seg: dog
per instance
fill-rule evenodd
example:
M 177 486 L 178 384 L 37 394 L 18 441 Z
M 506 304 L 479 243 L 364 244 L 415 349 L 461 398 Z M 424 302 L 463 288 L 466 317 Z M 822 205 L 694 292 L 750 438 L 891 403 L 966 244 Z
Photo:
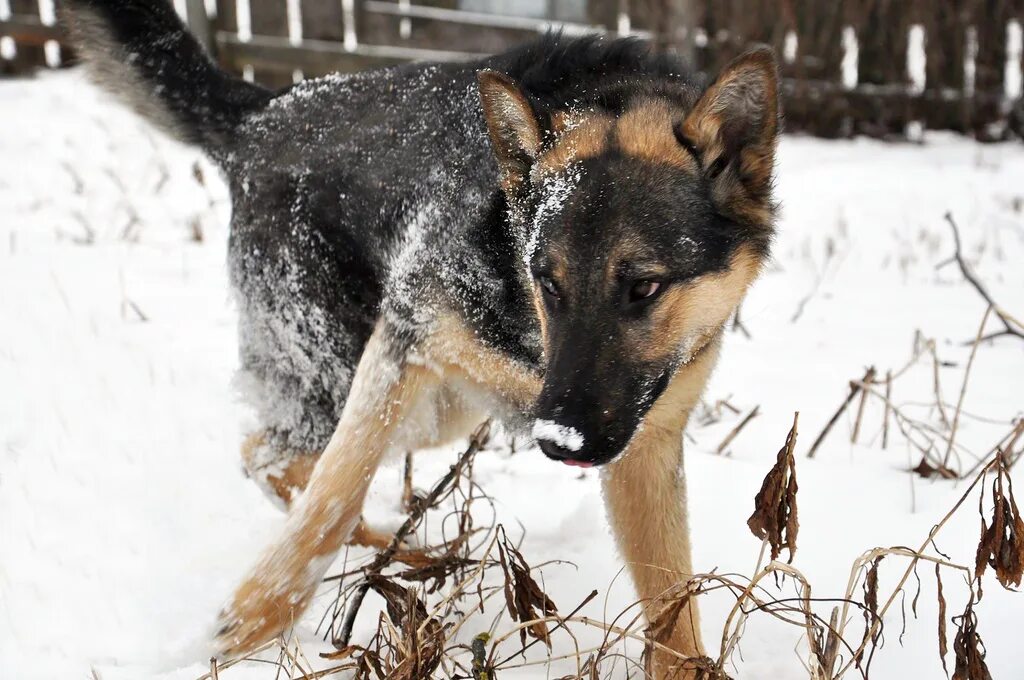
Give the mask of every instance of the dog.
M 569 465 L 599 466 L 611 526 L 650 620 L 692 575 L 681 435 L 716 362 L 725 325 L 768 258 L 777 208 L 772 196 L 775 148 L 780 127 L 778 70 L 771 50 L 757 48 L 734 59 L 710 82 L 638 40 L 548 36 L 509 52 L 463 64 L 411 64 L 344 76 L 330 75 L 274 92 L 219 71 L 165 0 L 69 0 L 64 11 L 76 45 L 100 82 L 169 134 L 203 149 L 224 172 L 232 197 L 229 270 L 239 313 L 241 379 L 262 423 L 243 444 L 244 467 L 291 510 L 283 533 L 246 577 L 222 612 L 215 644 L 221 657 L 239 656 L 280 633 L 301 613 L 340 548 L 348 541 L 386 542 L 387 537 L 361 524 L 361 510 L 372 474 L 388 452 L 437 446 L 461 438 L 492 414 L 512 430 L 532 434 L 547 459 Z M 691 599 L 653 659 L 656 678 L 678 671 L 679 658 L 703 656 L 696 606 Z

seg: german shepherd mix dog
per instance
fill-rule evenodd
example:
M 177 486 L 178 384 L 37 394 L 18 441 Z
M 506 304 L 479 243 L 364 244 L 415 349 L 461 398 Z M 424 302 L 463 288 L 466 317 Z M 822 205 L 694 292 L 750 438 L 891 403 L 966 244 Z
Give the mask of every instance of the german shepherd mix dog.
M 228 260 L 239 311 L 242 379 L 262 422 L 242 447 L 246 469 L 291 507 L 285 531 L 242 582 L 222 614 L 216 641 L 219 654 L 237 656 L 280 633 L 301 613 L 337 552 L 347 541 L 383 540 L 361 524 L 361 508 L 373 473 L 387 453 L 436 446 L 464 436 L 489 414 L 532 435 L 552 462 L 600 467 L 610 521 L 650 618 L 692 576 L 681 434 L 715 364 L 724 326 L 766 260 L 773 231 L 773 161 L 779 126 L 777 69 L 771 52 L 762 48 L 737 57 L 708 86 L 672 56 L 652 54 L 640 41 L 550 36 L 503 54 L 466 64 L 418 64 L 306 81 L 276 94 L 217 70 L 165 0 L 70 0 L 66 16 L 84 56 L 103 83 L 172 135 L 200 147 L 224 170 L 234 202 Z M 703 655 L 694 604 L 680 614 L 667 646 L 688 658 Z M 656 677 L 668 677 L 679 656 L 662 652 L 655 658 Z

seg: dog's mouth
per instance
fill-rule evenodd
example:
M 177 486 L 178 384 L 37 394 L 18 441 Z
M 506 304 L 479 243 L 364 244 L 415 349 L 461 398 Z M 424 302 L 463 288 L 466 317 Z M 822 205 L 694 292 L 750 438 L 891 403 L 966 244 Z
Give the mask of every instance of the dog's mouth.
M 546 458 L 552 461 L 560 463 L 570 467 L 582 468 L 584 469 L 589 468 L 600 467 L 613 461 L 619 456 L 617 455 L 605 455 L 594 457 L 585 457 L 586 453 L 583 451 L 574 452 L 566 450 L 543 441 L 538 441 L 539 448 Z

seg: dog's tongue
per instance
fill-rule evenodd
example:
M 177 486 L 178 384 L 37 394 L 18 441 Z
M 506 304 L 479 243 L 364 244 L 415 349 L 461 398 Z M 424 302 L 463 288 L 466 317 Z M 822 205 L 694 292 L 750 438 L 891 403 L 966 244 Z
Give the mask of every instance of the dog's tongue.
M 573 460 L 562 460 L 567 465 L 576 467 L 587 468 L 593 467 L 593 463 L 589 462 Z

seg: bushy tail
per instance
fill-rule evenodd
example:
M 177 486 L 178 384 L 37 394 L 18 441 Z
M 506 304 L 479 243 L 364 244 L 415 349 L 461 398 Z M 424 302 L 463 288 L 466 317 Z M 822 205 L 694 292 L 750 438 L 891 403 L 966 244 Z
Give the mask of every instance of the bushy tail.
M 215 155 L 229 146 L 234 132 L 247 114 L 263 108 L 273 96 L 268 90 L 229 75 L 218 68 L 179 19 L 169 0 L 65 0 L 63 17 L 71 33 L 73 42 L 102 86 L 121 97 L 139 113 L 178 139 L 201 147 Z

